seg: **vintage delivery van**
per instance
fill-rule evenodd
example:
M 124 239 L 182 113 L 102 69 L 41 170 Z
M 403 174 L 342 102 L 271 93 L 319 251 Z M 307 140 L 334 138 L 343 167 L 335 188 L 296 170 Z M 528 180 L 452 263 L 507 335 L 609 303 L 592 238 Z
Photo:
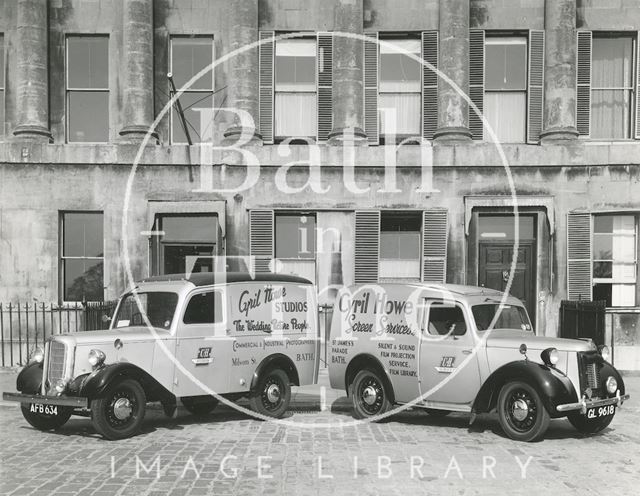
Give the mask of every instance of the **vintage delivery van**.
M 610 424 L 619 405 L 628 398 L 622 378 L 616 369 L 607 361 L 608 351 L 605 346 L 599 349 L 590 341 L 552 338 L 535 335 L 523 304 L 518 300 L 496 291 L 477 287 L 449 285 L 416 284 L 354 285 L 341 291 L 336 300 L 331 330 L 331 352 L 329 371 L 331 387 L 346 390 L 352 401 L 353 413 L 356 418 L 376 417 L 390 410 L 394 404 L 406 404 L 425 409 L 429 414 L 441 416 L 453 411 L 470 413 L 472 423 L 477 413 L 497 411 L 501 425 L 507 435 L 515 440 L 532 441 L 543 436 L 551 418 L 567 417 L 578 431 L 590 433 L 598 432 Z
M 42 430 L 55 429 L 64 424 L 72 414 L 90 415 L 96 428 L 106 439 L 128 438 L 138 431 L 143 420 L 147 401 L 161 401 L 167 414 L 173 414 L 177 397 L 192 413 L 207 413 L 215 407 L 220 396 L 232 400 L 248 396 L 252 409 L 265 416 L 281 417 L 287 409 L 291 396 L 291 387 L 316 383 L 319 363 L 319 345 L 316 292 L 312 284 L 304 278 L 261 273 L 253 277 L 245 273 L 198 273 L 186 278 L 182 275 L 154 277 L 140 282 L 134 290 L 122 295 L 108 330 L 65 334 L 52 336 L 43 350 L 36 350 L 30 363 L 18 376 L 17 388 L 20 393 L 4 393 L 4 400 L 20 401 L 24 417 L 33 426 Z

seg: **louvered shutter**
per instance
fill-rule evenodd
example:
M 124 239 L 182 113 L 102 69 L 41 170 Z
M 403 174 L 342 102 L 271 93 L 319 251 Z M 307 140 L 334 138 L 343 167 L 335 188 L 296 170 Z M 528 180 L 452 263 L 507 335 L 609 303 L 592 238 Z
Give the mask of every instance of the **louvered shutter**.
M 438 113 L 438 77 L 436 72 L 423 64 L 422 83 L 422 136 L 426 139 L 433 139 L 435 130 L 437 129 Z M 422 32 L 422 59 L 430 64 L 436 69 L 438 68 L 438 53 L 439 47 L 437 30 Z
M 640 139 L 640 31 L 638 31 L 636 39 L 636 66 L 635 107 L 635 139 Z
M 569 300 L 592 300 L 592 259 L 591 255 L 592 251 L 591 244 L 592 239 L 591 224 L 591 214 L 587 213 L 568 213 L 567 218 L 567 291 Z
M 485 84 L 484 73 L 485 34 L 484 30 L 475 30 L 470 30 L 469 41 L 469 98 L 477 107 L 481 115 L 483 114 L 484 90 Z M 483 123 L 481 118 L 470 106 L 469 111 L 469 127 L 473 140 L 483 140 Z
M 365 33 L 366 37 L 373 41 L 364 41 L 364 119 L 365 131 L 369 144 L 374 145 L 379 145 L 378 97 L 378 52 L 379 48 L 377 43 L 378 37 L 378 33 Z
M 355 269 L 354 280 L 356 284 L 370 283 L 374 283 L 378 282 L 379 268 L 379 251 L 380 229 L 380 212 L 376 210 L 355 211 Z
M 333 37 L 332 33 L 318 33 L 317 38 L 317 44 L 318 50 L 317 57 L 318 65 L 317 100 L 317 125 L 318 141 L 326 141 L 332 129 L 333 124 L 332 111 L 332 87 L 333 49 Z
M 270 144 L 274 143 L 273 128 L 274 102 L 274 60 L 275 44 L 273 31 L 260 31 L 260 41 L 269 40 L 261 44 L 259 48 L 259 125 L 264 144 Z
M 250 254 L 252 258 L 252 264 L 254 272 L 270 272 L 269 264 L 274 257 L 274 241 L 273 237 L 274 227 L 274 214 L 273 210 L 251 210 L 249 213 L 249 236 Z
M 580 136 L 589 137 L 590 133 L 591 93 L 591 75 L 592 53 L 592 35 L 591 31 L 577 31 L 577 63 L 576 115 L 576 126 Z
M 535 143 L 539 142 L 541 132 L 543 123 L 543 110 L 544 70 L 544 63 L 545 39 L 543 30 L 529 30 L 528 77 L 527 100 L 527 143 Z
M 423 211 L 422 242 L 422 281 L 427 282 L 431 282 L 446 283 L 447 250 L 448 236 L 448 214 L 447 210 L 441 209 L 432 209 Z

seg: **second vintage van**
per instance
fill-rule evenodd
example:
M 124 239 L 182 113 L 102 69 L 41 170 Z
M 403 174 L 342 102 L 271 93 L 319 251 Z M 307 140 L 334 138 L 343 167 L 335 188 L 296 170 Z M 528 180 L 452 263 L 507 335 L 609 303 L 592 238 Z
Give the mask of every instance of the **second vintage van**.
M 586 433 L 600 432 L 610 424 L 618 407 L 628 398 L 622 377 L 608 361 L 609 352 L 606 346 L 597 347 L 592 341 L 536 336 L 524 306 L 518 299 L 494 290 L 473 286 L 414 284 L 408 283 L 352 286 L 342 290 L 336 300 L 331 330 L 331 354 L 329 372 L 332 387 L 345 390 L 352 400 L 353 415 L 357 418 L 375 418 L 388 411 L 397 403 L 426 409 L 430 415 L 443 416 L 452 411 L 470 413 L 472 422 L 478 413 L 497 411 L 503 431 L 514 440 L 532 441 L 543 437 L 551 418 L 566 417 L 577 430 Z
M 229 401 L 248 396 L 251 408 L 263 416 L 280 417 L 286 412 L 291 396 L 291 387 L 317 383 L 319 362 L 319 342 L 315 286 L 305 279 L 287 275 L 234 273 L 198 273 L 190 276 L 176 275 L 154 277 L 141 281 L 135 288 L 121 297 L 108 330 L 72 333 L 52 336 L 43 350 L 37 350 L 17 378 L 18 393 L 4 393 L 3 399 L 20 402 L 25 419 L 37 429 L 50 430 L 62 426 L 72 414 L 90 416 L 97 431 L 109 439 L 125 438 L 137 434 L 145 415 L 146 402 L 161 401 L 167 414 L 172 414 L 178 397 L 188 411 L 198 414 L 210 412 L 222 396 Z

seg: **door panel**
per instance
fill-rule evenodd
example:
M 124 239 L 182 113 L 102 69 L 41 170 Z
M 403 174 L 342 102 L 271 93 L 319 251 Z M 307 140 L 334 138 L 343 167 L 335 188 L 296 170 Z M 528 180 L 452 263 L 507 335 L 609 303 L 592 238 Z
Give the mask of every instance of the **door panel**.
M 433 301 L 427 303 L 428 309 L 423 332 L 421 333 L 420 368 L 421 391 L 423 395 L 434 388 L 439 388 L 424 398 L 426 403 L 432 402 L 462 405 L 469 405 L 474 399 L 480 387 L 480 378 L 477 354 L 472 353 L 475 343 L 475 336 L 468 324 L 469 320 L 463 308 L 459 305 L 443 304 Z M 446 379 L 448 382 L 439 387 Z
M 485 287 L 505 291 L 510 273 L 513 254 L 513 246 L 512 242 L 495 243 L 479 242 L 479 256 L 478 285 Z M 520 241 L 518 251 L 518 258 L 511 287 L 510 294 L 523 301 L 533 324 L 535 317 L 535 283 L 534 246 L 532 242 L 524 242 Z

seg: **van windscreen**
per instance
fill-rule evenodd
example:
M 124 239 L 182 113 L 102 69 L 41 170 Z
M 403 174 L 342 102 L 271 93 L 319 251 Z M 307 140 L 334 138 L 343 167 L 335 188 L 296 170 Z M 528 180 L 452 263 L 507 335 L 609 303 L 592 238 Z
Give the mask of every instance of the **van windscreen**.
M 171 326 L 178 300 L 178 294 L 171 292 L 141 292 L 137 294 L 139 301 L 139 305 L 132 293 L 126 295 L 121 301 L 115 321 L 115 327 L 140 326 L 146 325 L 144 314 L 153 327 L 167 329 Z
M 500 304 L 480 304 L 472 306 L 472 312 L 478 331 L 484 331 L 488 329 L 496 315 L 499 312 L 497 319 L 493 326 L 493 329 L 515 329 L 527 331 L 531 331 L 532 328 L 525 310 L 522 306 L 504 305 L 500 311 Z

